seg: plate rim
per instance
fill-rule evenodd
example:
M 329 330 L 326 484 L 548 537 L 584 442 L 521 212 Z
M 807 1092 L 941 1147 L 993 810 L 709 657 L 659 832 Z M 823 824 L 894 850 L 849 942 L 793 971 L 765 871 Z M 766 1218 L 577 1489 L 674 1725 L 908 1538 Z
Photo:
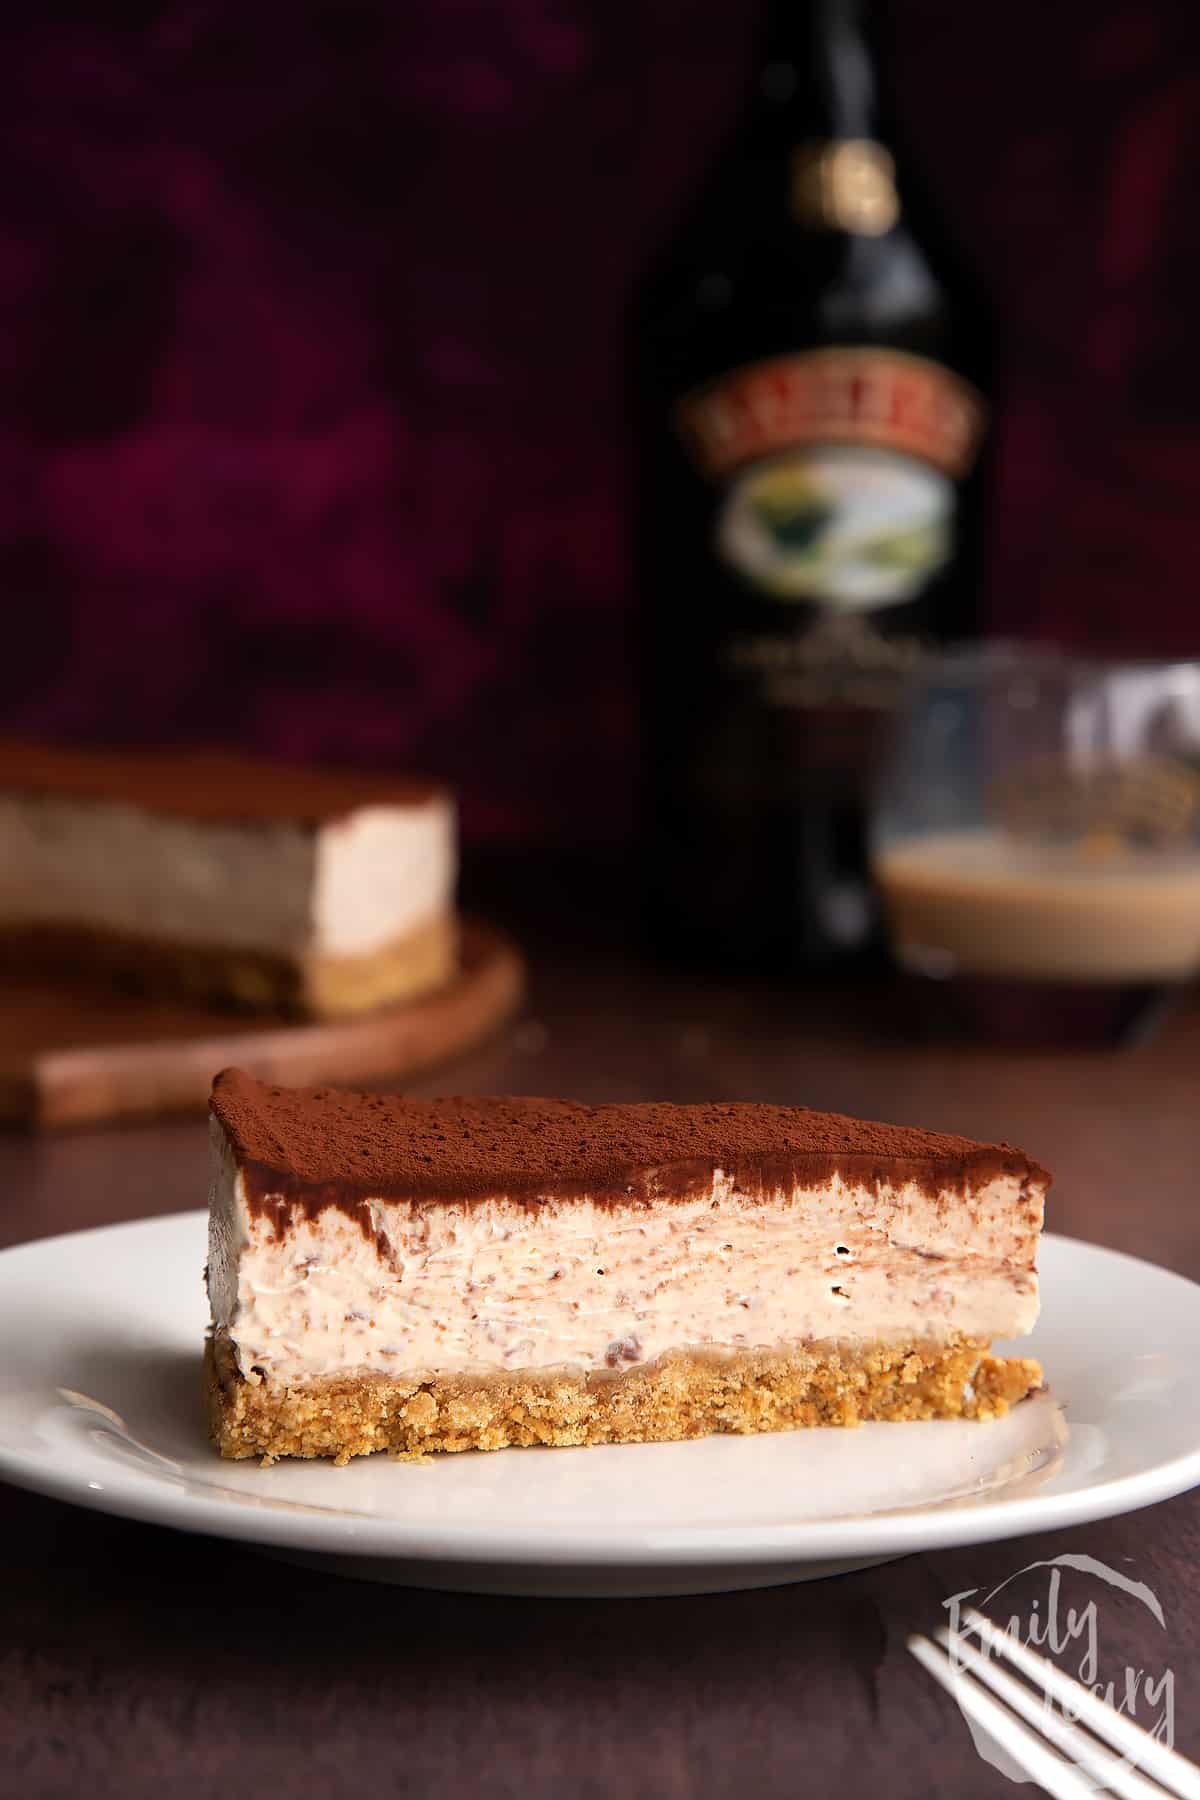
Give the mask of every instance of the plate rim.
M 1147 1468 L 1055 1494 L 1042 1492 L 983 1500 L 972 1506 L 921 1505 L 884 1512 L 754 1525 L 698 1525 L 626 1529 L 619 1540 L 601 1535 L 598 1527 L 556 1528 L 553 1538 L 538 1537 L 536 1525 L 447 1524 L 434 1528 L 366 1514 L 304 1510 L 305 1502 L 233 1506 L 226 1498 L 198 1496 L 148 1473 L 111 1470 L 102 1489 L 91 1487 L 84 1472 L 55 1465 L 53 1450 L 39 1453 L 0 1447 L 0 1481 L 93 1511 L 239 1543 L 396 1561 L 481 1566 L 502 1562 L 511 1569 L 638 1569 L 803 1564 L 839 1557 L 900 1555 L 923 1549 L 951 1548 L 1090 1523 L 1160 1502 L 1200 1484 L 1200 1414 L 1193 1448 Z M 194 1230 L 202 1237 L 208 1212 L 196 1207 L 36 1238 L 0 1250 L 0 1281 L 15 1258 L 52 1254 L 56 1245 L 159 1229 Z M 1044 1233 L 1042 1241 L 1069 1255 L 1081 1252 L 1180 1284 L 1200 1299 L 1200 1284 L 1172 1269 L 1106 1245 L 1057 1233 Z M 197 1431 L 202 1430 L 197 1354 Z M 224 1466 L 213 1450 L 215 1472 Z

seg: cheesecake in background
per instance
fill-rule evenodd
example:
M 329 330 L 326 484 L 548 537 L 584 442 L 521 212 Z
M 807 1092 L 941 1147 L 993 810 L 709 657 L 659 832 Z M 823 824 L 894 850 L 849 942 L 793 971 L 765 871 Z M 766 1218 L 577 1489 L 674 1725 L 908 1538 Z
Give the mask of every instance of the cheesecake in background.
M 375 773 L 321 770 L 205 751 L 116 753 L 0 742 L 0 956 L 6 965 L 67 978 L 94 976 L 141 992 L 318 1018 L 351 1015 L 416 997 L 445 983 L 456 970 L 456 829 L 452 797 L 435 783 Z

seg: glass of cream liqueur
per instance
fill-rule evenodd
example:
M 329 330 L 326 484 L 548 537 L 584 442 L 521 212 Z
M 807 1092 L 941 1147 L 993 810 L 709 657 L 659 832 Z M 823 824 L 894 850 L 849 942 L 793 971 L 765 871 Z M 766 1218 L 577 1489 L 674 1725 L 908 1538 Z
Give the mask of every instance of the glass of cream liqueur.
M 1200 971 L 1200 662 L 1099 663 L 1031 646 L 997 644 L 945 655 L 923 672 L 902 712 L 877 795 L 871 830 L 871 863 L 895 959 L 920 995 L 918 1017 L 988 1041 L 1107 1043 L 1126 1041 L 1150 1030 L 1167 1002 Z

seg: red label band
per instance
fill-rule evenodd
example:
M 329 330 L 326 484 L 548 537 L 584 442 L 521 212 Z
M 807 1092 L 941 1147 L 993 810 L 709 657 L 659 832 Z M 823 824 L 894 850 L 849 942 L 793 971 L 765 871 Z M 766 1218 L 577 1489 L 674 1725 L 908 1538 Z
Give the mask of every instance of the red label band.
M 985 423 L 984 403 L 972 387 L 942 366 L 904 353 L 866 348 L 825 350 L 777 358 L 742 368 L 684 397 L 677 410 L 677 424 L 699 466 L 708 476 L 720 479 L 739 466 L 792 446 L 807 444 L 852 444 L 892 450 L 924 460 L 955 479 L 965 474 L 974 460 Z

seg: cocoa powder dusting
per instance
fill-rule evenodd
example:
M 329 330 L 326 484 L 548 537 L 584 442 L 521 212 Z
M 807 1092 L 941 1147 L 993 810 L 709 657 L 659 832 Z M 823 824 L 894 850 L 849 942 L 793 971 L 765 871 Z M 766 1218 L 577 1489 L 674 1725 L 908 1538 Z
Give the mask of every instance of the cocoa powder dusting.
M 368 806 L 425 806 L 444 792 L 435 782 L 370 771 L 341 770 L 274 762 L 210 749 L 125 752 L 0 740 L 0 791 L 31 797 L 121 802 L 144 811 L 204 822 L 288 823 L 318 825 Z
M 811 1111 L 746 1103 L 612 1105 L 593 1107 L 562 1100 L 505 1097 L 417 1100 L 324 1087 L 296 1089 L 270 1086 L 232 1068 L 216 1076 L 211 1107 L 231 1142 L 251 1205 L 274 1211 L 283 1200 L 313 1213 L 338 1204 L 358 1218 L 363 1197 L 466 1202 L 500 1196 L 535 1206 L 547 1199 L 589 1197 L 600 1203 L 632 1205 L 692 1197 L 710 1187 L 714 1168 L 722 1168 L 749 1199 L 796 1184 L 819 1188 L 837 1174 L 874 1192 L 882 1185 L 913 1181 L 925 1194 L 967 1193 L 1001 1173 L 1040 1183 L 1050 1178 L 1022 1152 L 1005 1144 L 987 1145 L 960 1137 Z

